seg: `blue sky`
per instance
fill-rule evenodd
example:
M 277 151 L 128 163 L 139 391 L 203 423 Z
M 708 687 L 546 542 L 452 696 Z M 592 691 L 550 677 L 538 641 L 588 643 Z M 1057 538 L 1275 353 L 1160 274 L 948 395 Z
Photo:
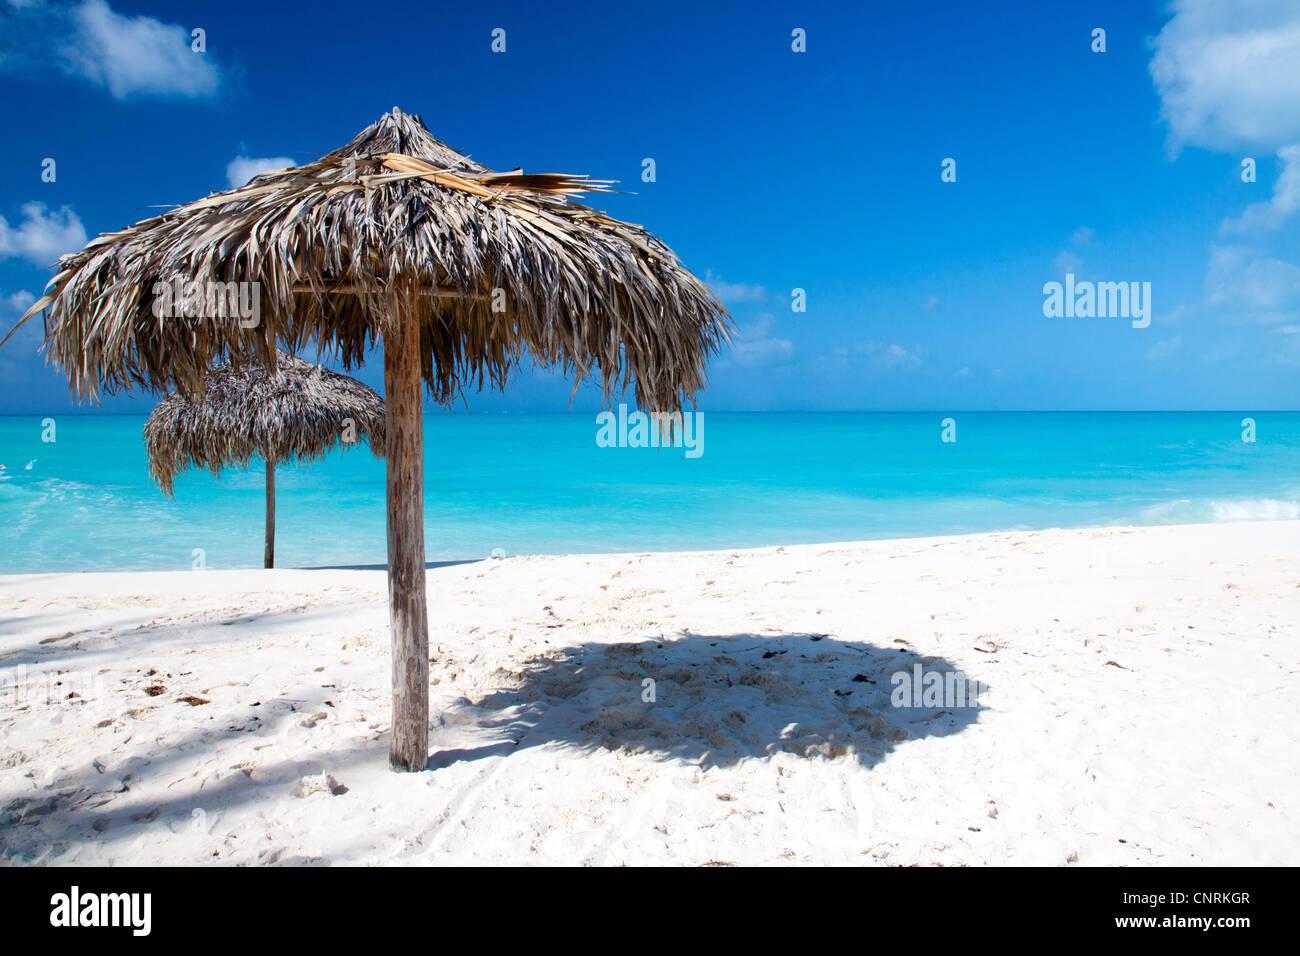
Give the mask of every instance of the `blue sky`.
M 278 4 L 0 1 L 0 119 L 8 135 L 0 160 L 0 320 L 6 329 L 52 274 L 46 265 L 92 236 L 229 185 L 265 160 L 305 160 L 342 144 L 394 105 L 422 115 L 435 135 L 490 167 L 587 173 L 620 181 L 624 194 L 589 197 L 592 204 L 654 230 L 727 301 L 739 330 L 735 348 L 715 361 L 702 409 L 1259 409 L 1300 407 L 1300 6 L 1292 0 L 1212 0 L 902 5 L 708 4 L 386 4 L 372 15 L 345 3 Z M 1043 286 L 1069 272 L 1081 280 L 1150 282 L 1152 324 L 1138 330 L 1125 318 L 1045 318 Z M 0 413 L 65 413 L 71 405 L 64 379 L 33 352 L 40 339 L 30 325 L 0 352 Z M 571 387 L 554 374 L 525 370 L 504 394 L 467 395 L 470 410 L 565 410 Z M 110 398 L 106 411 L 146 411 L 152 396 Z M 206 53 L 189 49 L 192 29 L 206 31 Z M 574 408 L 597 408 L 595 390 L 581 391 Z M 941 182 L 943 159 L 956 159 L 956 182 Z M 792 289 L 806 290 L 806 312 L 791 311 Z M 1242 159 L 1256 160 L 1256 182 L 1242 182 Z M 806 53 L 791 50 L 793 29 L 806 30 Z M 643 159 L 655 159 L 656 182 L 642 182 Z M 506 52 L 491 52 L 496 27 L 506 30 Z M 41 181 L 44 159 L 55 159 L 56 181 Z M 1105 29 L 1105 53 L 1092 51 L 1094 28 Z M 374 362 L 358 376 L 376 385 L 381 369 Z

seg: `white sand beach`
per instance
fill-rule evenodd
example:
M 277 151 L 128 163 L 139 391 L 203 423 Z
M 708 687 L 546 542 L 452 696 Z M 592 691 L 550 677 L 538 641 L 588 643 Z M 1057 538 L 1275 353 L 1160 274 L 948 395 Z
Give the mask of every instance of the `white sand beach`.
M 430 568 L 433 770 L 399 775 L 386 766 L 390 695 L 385 573 L 381 570 L 302 570 L 20 575 L 0 578 L 0 862 L 7 864 L 973 864 L 1300 864 L 1300 521 L 1032 532 L 706 553 L 516 557 Z M 928 672 L 958 670 L 989 687 L 978 707 L 893 708 L 890 675 L 920 665 Z

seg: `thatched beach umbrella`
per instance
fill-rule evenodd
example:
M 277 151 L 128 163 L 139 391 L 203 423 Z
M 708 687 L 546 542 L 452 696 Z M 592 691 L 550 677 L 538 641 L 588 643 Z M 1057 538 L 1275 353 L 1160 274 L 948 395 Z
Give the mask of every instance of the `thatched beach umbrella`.
M 336 446 L 367 439 L 375 456 L 383 455 L 385 410 L 382 398 L 365 384 L 297 357 L 278 352 L 274 369 L 253 361 L 237 369 L 227 363 L 206 374 L 201 401 L 193 402 L 175 392 L 157 404 L 144 425 L 144 436 L 151 474 L 165 493 L 171 495 L 176 474 L 189 467 L 205 467 L 215 475 L 227 466 L 246 467 L 254 455 L 264 458 L 266 506 L 264 568 L 274 567 L 275 513 L 275 466 L 281 462 L 318 460 Z
M 632 383 L 639 406 L 656 412 L 678 409 L 705 385 L 705 360 L 727 339 L 726 311 L 700 280 L 684 269 L 669 248 L 647 231 L 572 201 L 571 195 L 606 185 L 578 175 L 495 173 L 436 140 L 418 118 L 395 109 L 343 147 L 303 166 L 261 174 L 244 187 L 218 193 L 93 240 L 83 251 L 60 259 L 59 271 L 29 314 L 45 308 L 47 359 L 65 370 L 76 394 L 90 397 L 135 385 L 199 397 L 207 369 L 226 360 L 237 366 L 250 355 L 270 362 L 277 345 L 296 353 L 308 342 L 337 355 L 347 368 L 364 360 L 366 349 L 382 341 L 387 421 L 388 570 L 393 657 L 394 709 L 390 760 L 395 767 L 417 771 L 427 766 L 428 668 L 423 525 L 422 380 L 438 403 L 449 404 L 464 387 L 502 386 L 524 355 L 580 376 L 599 374 L 607 402 L 615 391 Z M 212 295 L 212 283 L 240 283 L 239 294 L 260 313 L 233 321 L 223 285 Z

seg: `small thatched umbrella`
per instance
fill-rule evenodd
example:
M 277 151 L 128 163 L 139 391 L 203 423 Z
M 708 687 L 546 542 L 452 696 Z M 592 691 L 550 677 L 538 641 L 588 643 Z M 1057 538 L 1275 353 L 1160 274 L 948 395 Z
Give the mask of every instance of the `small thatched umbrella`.
M 189 467 L 205 467 L 216 476 L 226 466 L 246 467 L 254 454 L 264 458 L 266 507 L 264 568 L 274 567 L 275 513 L 275 466 L 288 460 L 309 461 L 320 459 L 332 448 L 366 438 L 376 457 L 384 454 L 384 401 L 374 390 L 355 379 L 281 352 L 277 354 L 273 370 L 253 361 L 238 369 L 225 364 L 206 374 L 202 400 L 194 403 L 175 392 L 157 404 L 143 428 L 151 474 L 165 493 L 171 495 L 176 474 Z
M 490 171 L 434 138 L 418 118 L 395 109 L 343 147 L 305 165 L 262 174 L 245 186 L 206 197 L 92 241 L 84 250 L 60 260 L 59 271 L 28 315 L 45 308 L 47 359 L 66 370 L 75 393 L 89 397 L 134 385 L 199 397 L 207 369 L 225 360 L 237 365 L 251 354 L 268 363 L 278 345 L 296 353 L 309 342 L 339 355 L 346 368 L 363 361 L 367 347 L 382 341 L 387 421 L 388 572 L 393 653 L 394 712 L 390 762 L 399 769 L 424 769 L 428 759 L 428 667 L 423 526 L 422 379 L 438 403 L 449 404 L 463 387 L 502 386 L 523 356 L 582 375 L 599 374 L 607 402 L 618 388 L 634 383 L 638 404 L 652 411 L 674 411 L 704 386 L 706 358 L 727 339 L 726 311 L 700 280 L 684 269 L 669 248 L 641 227 L 621 222 L 569 199 L 572 194 L 605 186 L 581 176 Z M 178 319 L 166 307 L 167 290 L 179 283 L 253 283 L 261 315 L 240 322 L 191 309 Z

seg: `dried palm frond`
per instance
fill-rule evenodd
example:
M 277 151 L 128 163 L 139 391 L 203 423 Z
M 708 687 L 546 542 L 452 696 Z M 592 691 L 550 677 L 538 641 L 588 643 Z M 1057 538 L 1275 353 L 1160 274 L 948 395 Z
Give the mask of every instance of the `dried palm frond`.
M 728 338 L 726 311 L 702 281 L 683 268 L 669 248 L 640 226 L 620 222 L 569 198 L 584 190 L 606 190 L 609 182 L 573 175 L 490 171 L 435 139 L 417 117 L 394 109 L 342 148 L 301 166 L 263 173 L 241 188 L 220 192 L 92 240 L 84 250 L 61 258 L 58 272 L 27 316 L 45 309 L 46 360 L 65 370 L 76 395 L 92 398 L 136 385 L 198 399 L 207 370 L 223 362 L 272 361 L 277 346 L 297 353 L 310 344 L 337 355 L 347 369 L 357 364 L 417 289 L 423 376 L 437 401 L 447 405 L 464 388 L 500 387 L 527 352 L 540 364 L 599 377 L 606 397 L 633 384 L 639 404 L 667 411 L 705 386 L 705 362 Z M 184 318 L 155 313 L 161 287 L 177 281 L 259 284 L 260 324 L 249 329 L 227 318 Z
M 227 364 L 214 369 L 206 376 L 201 401 L 191 402 L 175 392 L 159 402 L 144 424 L 144 437 L 151 474 L 165 493 L 172 494 L 176 474 L 188 468 L 205 468 L 218 476 L 224 467 L 246 467 L 255 455 L 273 464 L 295 460 L 302 462 L 320 459 L 334 447 L 365 439 L 376 456 L 383 456 L 385 433 L 385 406 L 382 398 L 372 389 L 353 378 L 279 352 L 274 370 L 250 361 L 237 370 Z

